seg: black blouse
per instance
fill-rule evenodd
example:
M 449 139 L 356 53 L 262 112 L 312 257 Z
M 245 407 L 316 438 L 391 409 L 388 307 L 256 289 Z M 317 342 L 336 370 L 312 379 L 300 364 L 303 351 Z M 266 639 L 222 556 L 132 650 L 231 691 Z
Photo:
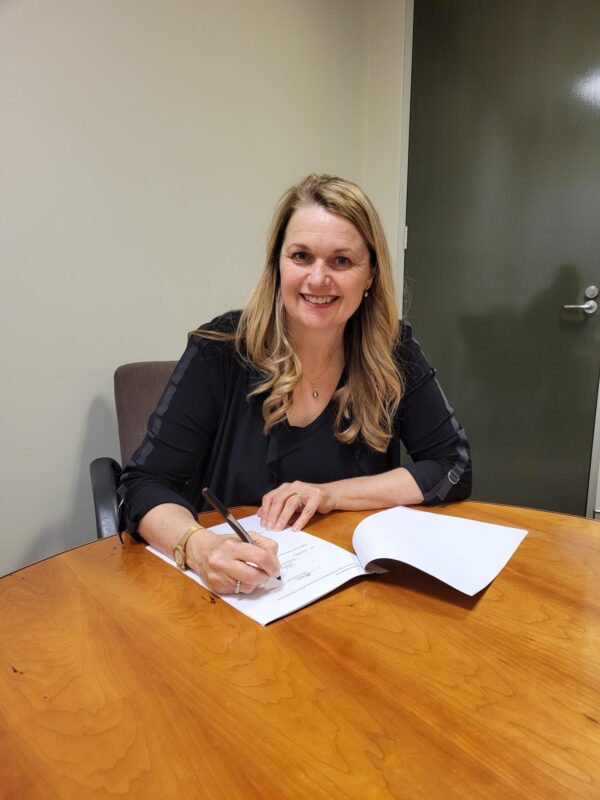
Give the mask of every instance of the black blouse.
M 193 515 L 207 508 L 200 490 L 208 485 L 227 506 L 260 504 L 264 494 L 284 482 L 298 481 L 320 483 L 366 475 L 375 475 L 401 466 L 400 441 L 404 444 L 413 461 L 404 465 L 423 492 L 425 505 L 467 498 L 471 488 L 471 459 L 466 436 L 412 333 L 410 325 L 402 322 L 400 342 L 396 354 L 405 379 L 405 390 L 395 419 L 393 437 L 385 453 L 376 452 L 363 442 L 343 444 L 334 437 L 335 410 L 332 403 L 309 425 L 300 429 L 282 421 L 266 436 L 263 431 L 262 396 L 247 399 L 248 392 L 262 376 L 239 360 L 232 342 L 214 341 L 192 336 L 149 423 L 146 436 L 123 471 L 119 493 L 124 503 L 127 530 L 136 536 L 138 522 L 151 508 L 164 503 L 176 503 L 189 509 Z M 206 328 L 214 330 L 234 330 L 240 313 L 233 312 L 214 319 Z

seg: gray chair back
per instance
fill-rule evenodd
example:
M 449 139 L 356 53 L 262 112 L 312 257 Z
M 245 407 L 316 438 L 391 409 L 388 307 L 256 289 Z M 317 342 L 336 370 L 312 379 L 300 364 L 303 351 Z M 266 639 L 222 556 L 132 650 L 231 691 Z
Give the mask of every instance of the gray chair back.
M 117 368 L 114 375 L 114 384 L 115 400 L 122 465 L 126 464 L 132 454 L 140 444 L 146 432 L 148 418 L 153 413 L 175 367 L 177 361 L 152 361 L 148 362 L 137 362 L 123 365 Z

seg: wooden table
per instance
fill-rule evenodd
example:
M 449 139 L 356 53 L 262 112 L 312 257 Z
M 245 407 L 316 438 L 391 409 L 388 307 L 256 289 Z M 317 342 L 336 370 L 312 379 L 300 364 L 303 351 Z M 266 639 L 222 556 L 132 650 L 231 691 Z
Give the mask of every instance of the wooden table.
M 486 591 L 470 599 L 413 569 L 400 565 L 386 576 L 361 580 L 264 629 L 127 538 L 123 547 L 116 537 L 95 542 L 9 575 L 0 581 L 0 797 L 18 800 L 115 797 L 138 798 L 424 798 L 600 798 L 600 523 L 579 518 L 487 504 L 463 503 L 439 509 L 443 513 L 526 528 L 531 531 L 503 572 Z M 317 520 L 308 530 L 348 547 L 360 513 L 339 513 Z

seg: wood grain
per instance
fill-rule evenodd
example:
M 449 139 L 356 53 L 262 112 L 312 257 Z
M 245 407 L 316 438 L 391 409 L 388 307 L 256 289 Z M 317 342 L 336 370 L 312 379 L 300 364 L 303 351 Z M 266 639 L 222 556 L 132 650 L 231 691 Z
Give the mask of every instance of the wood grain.
M 486 591 L 470 599 L 412 568 L 397 564 L 386 576 L 359 581 L 263 629 L 127 538 L 123 547 L 116 538 L 94 542 L 0 579 L 0 798 L 61 798 L 300 798 L 600 798 L 600 523 L 573 517 L 479 503 L 463 503 L 441 508 L 436 512 L 527 528 L 530 532 L 504 571 Z M 349 548 L 352 531 L 364 514 L 344 512 L 318 519 L 308 530 Z

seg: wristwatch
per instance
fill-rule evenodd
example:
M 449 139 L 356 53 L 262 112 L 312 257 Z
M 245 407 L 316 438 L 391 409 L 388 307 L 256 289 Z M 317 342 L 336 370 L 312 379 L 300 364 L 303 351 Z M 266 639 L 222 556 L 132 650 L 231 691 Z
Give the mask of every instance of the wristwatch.
M 188 567 L 186 557 L 186 545 L 191 535 L 196 531 L 204 529 L 202 525 L 196 523 L 187 529 L 174 548 L 173 553 L 173 558 L 178 568 L 185 571 Z

